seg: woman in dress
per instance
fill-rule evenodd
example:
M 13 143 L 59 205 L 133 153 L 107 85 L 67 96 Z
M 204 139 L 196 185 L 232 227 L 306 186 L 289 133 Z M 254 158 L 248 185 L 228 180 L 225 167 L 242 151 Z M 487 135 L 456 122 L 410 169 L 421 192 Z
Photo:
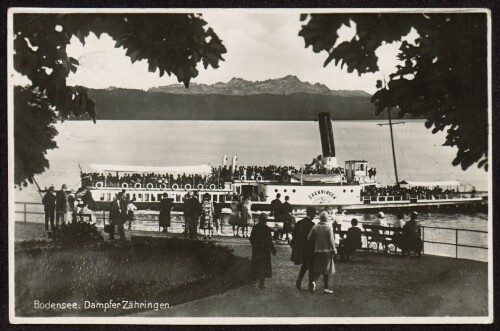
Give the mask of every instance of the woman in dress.
M 233 235 L 233 237 L 239 237 L 239 222 L 240 224 L 239 218 L 239 214 L 240 204 L 236 195 L 234 195 L 230 205 L 231 212 L 229 220 L 229 224 L 232 225 Z
M 258 284 L 261 289 L 265 287 L 265 278 L 271 278 L 272 276 L 271 254 L 276 255 L 276 250 L 272 241 L 271 229 L 266 225 L 267 219 L 267 215 L 263 213 L 259 215 L 259 221 L 253 228 L 250 236 L 250 240 L 252 247 L 252 264 L 251 273 L 252 279 L 259 282 Z
M 243 197 L 243 201 L 241 206 L 241 210 L 239 224 L 242 230 L 242 236 L 245 237 L 249 237 L 248 232 L 248 227 L 253 225 L 253 221 L 252 214 L 251 210 L 252 204 L 248 196 Z
M 310 286 L 310 290 L 315 293 L 316 289 L 316 281 L 320 275 L 323 275 L 324 287 L 323 293 L 328 294 L 334 293 L 328 287 L 329 275 L 335 274 L 334 257 L 336 254 L 335 244 L 333 235 L 333 231 L 328 212 L 325 211 L 320 214 L 319 220 L 320 219 L 319 223 L 314 226 L 308 236 L 308 240 L 314 242 L 314 251 L 312 265 L 312 274 Z
M 214 207 L 212 202 L 210 199 L 210 195 L 211 194 L 205 193 L 203 197 L 201 218 L 200 227 L 203 231 L 204 237 L 206 240 L 207 236 L 207 229 L 208 231 L 208 237 L 210 240 L 213 235 L 213 223 Z

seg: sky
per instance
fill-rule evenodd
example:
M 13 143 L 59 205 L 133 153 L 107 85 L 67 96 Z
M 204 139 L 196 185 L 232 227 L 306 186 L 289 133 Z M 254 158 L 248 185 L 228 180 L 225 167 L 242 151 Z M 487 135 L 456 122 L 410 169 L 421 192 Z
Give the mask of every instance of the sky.
M 376 90 L 376 81 L 394 72 L 397 63 L 396 56 L 400 43 L 395 43 L 382 46 L 378 50 L 380 72 L 360 75 L 355 72 L 348 74 L 346 68 L 342 69 L 332 62 L 326 67 L 322 66 L 327 56 L 326 52 L 314 53 L 311 47 L 306 49 L 304 39 L 298 36 L 302 23 L 297 12 L 277 12 L 271 13 L 231 10 L 203 11 L 203 17 L 223 41 L 227 51 L 218 69 L 209 67 L 206 71 L 200 63 L 198 67 L 200 74 L 192 82 L 210 84 L 218 82 L 227 82 L 234 77 L 252 81 L 280 78 L 289 75 L 296 75 L 300 80 L 312 83 L 321 83 L 333 90 L 362 90 L 373 94 Z M 92 88 L 116 87 L 142 89 L 178 83 L 176 77 L 166 75 L 160 78 L 158 73 L 149 73 L 146 60 L 132 64 L 124 49 L 114 47 L 115 42 L 107 35 L 103 34 L 99 39 L 92 33 L 87 39 L 84 47 L 75 36 L 67 49 L 68 55 L 77 59 L 80 63 L 77 72 L 69 76 L 66 82 L 70 85 L 80 85 Z M 355 25 L 351 28 L 343 26 L 339 31 L 339 41 L 349 40 L 355 36 Z

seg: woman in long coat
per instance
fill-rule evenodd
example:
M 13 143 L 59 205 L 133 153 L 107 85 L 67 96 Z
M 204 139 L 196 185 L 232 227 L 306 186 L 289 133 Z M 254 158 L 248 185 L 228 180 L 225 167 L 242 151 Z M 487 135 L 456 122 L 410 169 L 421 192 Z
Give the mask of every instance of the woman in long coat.
M 171 225 L 171 211 L 173 207 L 173 199 L 170 198 L 169 199 L 167 193 L 163 194 L 163 198 L 160 202 L 159 224 L 159 226 L 163 228 L 162 232 L 168 232 L 168 227 L 172 226 Z
M 325 211 L 320 214 L 319 220 L 320 219 L 319 223 L 313 226 L 308 236 L 308 240 L 314 243 L 314 251 L 312 263 L 312 270 L 313 276 L 310 285 L 310 290 L 315 293 L 316 287 L 316 281 L 319 275 L 323 275 L 324 287 L 323 293 L 329 294 L 333 293 L 328 287 L 329 275 L 335 274 L 334 258 L 336 251 L 333 234 L 333 230 L 328 212 Z
M 265 288 L 265 278 L 271 278 L 272 276 L 271 254 L 276 255 L 276 250 L 272 241 L 271 229 L 266 225 L 267 219 L 267 215 L 263 213 L 259 215 L 259 221 L 252 229 L 250 237 L 250 241 L 252 246 L 252 267 L 251 271 L 252 279 L 259 282 L 259 288 Z

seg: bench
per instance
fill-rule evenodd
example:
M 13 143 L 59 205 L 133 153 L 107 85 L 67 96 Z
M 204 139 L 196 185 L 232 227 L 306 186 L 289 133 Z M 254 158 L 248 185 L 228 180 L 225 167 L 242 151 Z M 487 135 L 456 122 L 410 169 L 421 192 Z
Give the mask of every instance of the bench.
M 395 238 L 402 235 L 402 228 L 396 227 L 390 227 L 382 226 L 367 224 L 363 224 L 364 234 L 367 240 L 367 248 L 373 250 L 380 251 L 380 246 L 384 247 L 383 248 L 384 252 L 395 253 L 397 248 L 397 244 L 395 242 Z

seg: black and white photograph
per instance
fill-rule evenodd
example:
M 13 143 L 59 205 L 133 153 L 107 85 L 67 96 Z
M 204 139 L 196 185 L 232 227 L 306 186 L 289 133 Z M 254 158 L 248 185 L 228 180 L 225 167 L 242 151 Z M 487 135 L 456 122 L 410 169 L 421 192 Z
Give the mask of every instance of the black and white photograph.
M 324 9 L 310 8 L 240 9 L 24 8 L 9 8 L 7 20 L 9 316 L 12 324 L 377 324 L 493 323 L 492 104 L 491 12 L 487 9 Z

